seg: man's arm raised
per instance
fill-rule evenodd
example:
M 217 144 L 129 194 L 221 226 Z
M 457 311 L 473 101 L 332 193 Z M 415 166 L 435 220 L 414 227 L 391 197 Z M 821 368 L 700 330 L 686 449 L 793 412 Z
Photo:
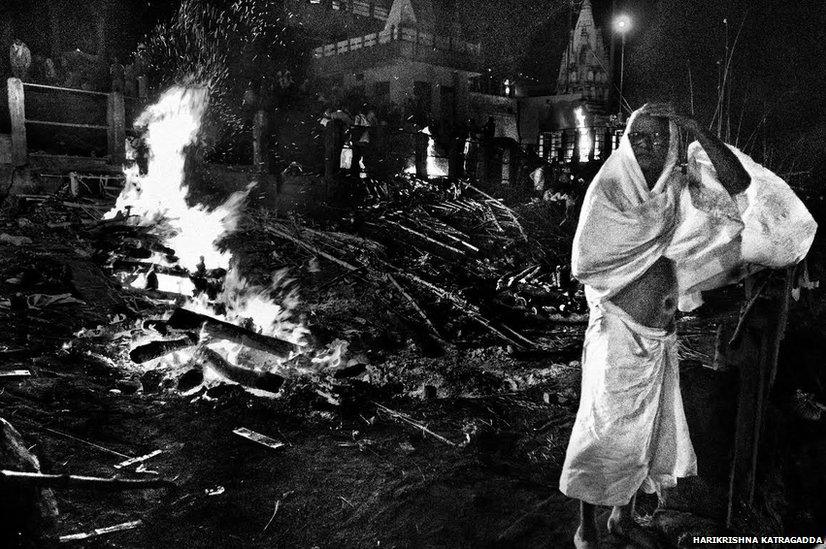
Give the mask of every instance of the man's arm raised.
M 652 109 L 652 112 L 647 112 L 652 116 L 661 116 L 674 121 L 678 128 L 692 132 L 708 155 L 716 171 L 719 181 L 728 192 L 732 195 L 742 192 L 750 185 L 751 178 L 733 151 L 728 147 L 716 136 L 704 128 L 694 119 L 676 114 L 670 110 L 664 109 L 660 110 Z

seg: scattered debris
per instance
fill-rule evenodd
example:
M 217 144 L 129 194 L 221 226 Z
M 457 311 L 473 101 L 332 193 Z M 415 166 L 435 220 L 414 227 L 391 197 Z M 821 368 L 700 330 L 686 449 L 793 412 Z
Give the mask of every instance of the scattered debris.
M 138 527 L 142 524 L 143 520 L 136 520 L 108 527 L 99 528 L 89 532 L 60 536 L 59 541 L 62 543 L 73 541 L 80 541 L 98 537 L 109 534 L 133 529 Z
M 120 469 L 132 466 L 133 465 L 144 462 L 162 453 L 162 450 L 156 450 L 148 454 L 123 461 L 113 466 L 116 469 Z
M 434 432 L 425 426 L 406 415 L 400 412 L 393 410 L 378 403 L 374 402 L 378 409 L 387 413 L 391 416 L 417 428 L 425 433 L 450 446 L 457 446 L 457 444 Z
M 267 447 L 274 450 L 286 445 L 284 443 L 276 441 L 268 436 L 261 434 L 244 427 L 239 427 L 233 430 L 233 433 L 239 436 Z
M 86 489 L 105 491 L 139 490 L 148 489 L 170 489 L 176 486 L 170 481 L 161 479 L 143 480 L 92 477 L 63 474 L 47 474 L 6 470 L 0 470 L 0 484 L 17 487 L 28 486 L 53 488 Z
M 31 377 L 32 374 L 30 370 L 26 369 L 16 369 L 12 370 L 0 370 L 0 380 L 4 380 L 6 381 L 16 379 Z
M 17 246 L 32 244 L 32 239 L 28 237 L 24 236 L 13 236 L 3 232 L 0 236 L 0 242 Z
M 204 492 L 207 496 L 215 496 L 220 495 L 225 493 L 225 490 L 224 486 L 218 485 L 216 487 L 210 488 L 205 489 Z
M 277 513 L 280 507 L 281 499 L 275 501 L 274 510 L 270 518 L 262 530 L 260 535 L 263 535 L 268 529 L 274 520 Z

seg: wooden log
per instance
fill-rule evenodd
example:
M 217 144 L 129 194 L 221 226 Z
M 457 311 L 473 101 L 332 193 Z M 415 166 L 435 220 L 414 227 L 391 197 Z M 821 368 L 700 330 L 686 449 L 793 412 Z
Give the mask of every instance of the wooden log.
M 25 107 L 23 81 L 17 78 L 9 78 L 7 81 L 8 105 L 11 124 L 12 158 L 12 164 L 15 166 L 23 166 L 27 164 L 27 140 L 25 122 Z
M 206 333 L 212 337 L 238 343 L 284 358 L 295 350 L 295 345 L 291 343 L 274 337 L 263 335 L 241 327 L 201 314 L 182 308 L 177 308 L 167 322 L 167 326 L 174 329 L 189 330 L 197 330 L 203 328 Z
M 385 223 L 398 228 L 404 231 L 414 235 L 424 240 L 462 256 L 466 255 L 464 251 L 434 239 L 420 232 L 392 220 L 386 219 Z M 379 225 L 371 223 L 366 223 L 369 225 L 379 227 Z
M 734 525 L 742 507 L 753 505 L 757 480 L 757 468 L 761 433 L 772 384 L 776 369 L 779 349 L 788 316 L 789 296 L 792 286 L 791 279 L 793 271 L 787 268 L 781 285 L 773 287 L 771 281 L 765 279 L 759 282 L 755 276 L 746 279 L 746 302 L 732 343 L 735 347 L 732 354 L 739 373 L 738 398 L 733 455 L 730 478 L 727 524 L 730 528 Z
M 130 351 L 130 359 L 134 362 L 140 364 L 158 358 L 176 351 L 182 349 L 196 345 L 199 342 L 197 336 L 193 337 L 188 337 L 172 340 L 166 340 L 154 341 L 138 346 Z
M 171 481 L 161 479 L 141 480 L 79 476 L 66 474 L 46 474 L 31 472 L 13 471 L 2 469 L 0 473 L 0 486 L 8 486 L 18 488 L 23 487 L 83 489 L 92 489 L 102 491 L 117 491 L 143 489 L 168 489 L 176 487 Z
M 247 387 L 274 393 L 278 392 L 285 380 L 282 376 L 269 372 L 258 371 L 234 365 L 227 361 L 215 351 L 205 346 L 201 346 L 196 354 L 196 360 L 202 360 L 204 364 L 226 379 Z

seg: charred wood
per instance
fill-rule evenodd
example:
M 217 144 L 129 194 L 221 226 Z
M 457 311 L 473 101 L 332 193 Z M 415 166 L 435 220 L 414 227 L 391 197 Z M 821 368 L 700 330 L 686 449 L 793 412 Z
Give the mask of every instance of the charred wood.
M 231 364 L 215 351 L 203 345 L 196 353 L 196 360 L 203 360 L 205 365 L 209 366 L 213 370 L 224 378 L 249 388 L 253 388 L 273 393 L 276 393 L 284 383 L 284 378 L 274 373 L 257 371 Z
M 166 355 L 178 350 L 193 346 L 197 344 L 198 340 L 197 336 L 193 336 L 172 340 L 153 341 L 137 347 L 130 351 L 130 359 L 134 362 L 140 364 Z
M 295 348 L 294 344 L 274 337 L 268 336 L 201 314 L 182 308 L 177 308 L 167 322 L 167 327 L 183 330 L 197 330 L 202 328 L 211 337 L 245 345 L 280 357 L 286 358 Z

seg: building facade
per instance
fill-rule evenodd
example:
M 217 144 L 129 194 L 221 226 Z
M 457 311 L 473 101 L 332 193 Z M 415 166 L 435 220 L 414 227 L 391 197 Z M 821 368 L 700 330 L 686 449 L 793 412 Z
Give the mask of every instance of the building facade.
M 334 0 L 329 7 L 340 12 L 345 6 L 353 13 L 361 14 L 373 28 L 372 32 L 346 37 L 319 45 L 313 51 L 313 74 L 322 89 L 331 90 L 337 89 L 365 97 L 369 102 L 378 106 L 392 105 L 406 113 L 415 113 L 420 120 L 435 120 L 448 126 L 471 115 L 468 79 L 481 73 L 481 45 L 463 40 L 457 29 L 436 24 L 441 18 L 430 0 L 394 0 L 389 5 L 358 0 L 346 4 Z

